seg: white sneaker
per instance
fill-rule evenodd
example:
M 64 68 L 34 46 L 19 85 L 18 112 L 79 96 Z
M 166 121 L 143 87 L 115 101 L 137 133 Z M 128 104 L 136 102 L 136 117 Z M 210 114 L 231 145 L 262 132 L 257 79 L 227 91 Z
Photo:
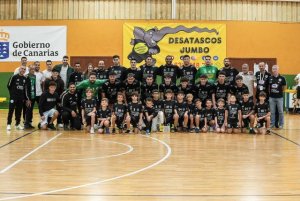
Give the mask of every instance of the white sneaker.
M 7 125 L 7 130 L 10 131 L 11 129 L 11 125 Z
M 16 126 L 16 129 L 19 130 L 24 130 L 24 127 L 23 126 L 19 124 L 19 125 Z
M 63 128 L 64 127 L 63 124 L 58 124 L 59 129 L 60 128 Z
M 90 130 L 90 134 L 95 134 L 95 132 L 94 128 L 91 128 Z

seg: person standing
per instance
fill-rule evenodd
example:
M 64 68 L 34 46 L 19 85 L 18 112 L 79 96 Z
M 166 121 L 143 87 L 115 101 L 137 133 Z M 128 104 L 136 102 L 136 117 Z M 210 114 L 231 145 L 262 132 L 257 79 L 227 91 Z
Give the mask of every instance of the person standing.
M 145 62 L 144 64 L 140 66 L 142 72 L 143 82 L 146 82 L 147 77 L 150 75 L 153 77 L 154 82 L 156 82 L 156 78 L 158 73 L 158 68 L 155 66 L 154 65 L 153 59 L 151 55 L 148 55 L 146 59 L 145 58 Z
M 83 82 L 83 75 L 81 71 L 79 70 L 81 70 L 81 66 L 79 62 L 76 62 L 74 68 L 74 72 L 71 74 L 69 79 L 69 83 L 74 83 L 76 85 L 80 83 L 82 80 Z
M 134 74 L 134 76 L 135 80 L 136 80 L 141 83 L 142 81 L 142 72 L 140 68 L 137 68 L 136 63 L 137 65 L 137 61 L 135 59 L 131 59 L 130 62 L 130 66 L 131 64 L 130 68 L 126 69 L 126 77 L 128 77 L 128 74 Z
M 99 79 L 108 79 L 108 71 L 109 70 L 105 69 L 105 62 L 103 60 L 99 60 L 98 65 L 99 66 L 95 66 L 93 70 L 93 72 L 97 73 L 96 74 L 96 78 Z
M 295 77 L 294 81 L 295 79 L 296 85 L 296 89 L 297 93 L 296 96 L 296 100 L 295 105 L 298 106 L 296 105 L 300 104 L 300 73 Z M 299 110 L 298 112 L 300 112 Z
M 282 129 L 284 124 L 283 103 L 284 105 L 283 99 L 283 95 L 285 88 L 286 90 L 287 85 L 285 77 L 281 76 L 279 73 L 279 66 L 277 65 L 273 65 L 272 68 L 272 74 L 269 79 L 269 98 L 271 117 L 271 128 L 275 126 L 275 116 L 276 108 L 278 109 L 279 119 L 279 128 Z
M 243 64 L 242 67 L 242 72 L 239 73 L 240 77 L 241 75 L 243 79 L 243 83 L 248 87 L 249 93 L 249 99 L 252 100 L 253 100 L 253 91 L 254 87 L 255 77 L 252 72 L 249 71 L 249 65 L 247 64 Z
M 21 66 L 16 68 L 14 71 L 14 75 L 19 74 L 19 70 L 21 67 L 25 67 L 26 69 L 24 75 L 24 76 L 28 74 L 29 72 L 29 68 L 27 66 L 27 57 L 21 57 Z
M 114 55 L 113 58 L 113 66 L 111 66 L 108 70 L 108 75 L 110 72 L 114 72 L 116 75 L 116 79 L 121 82 L 123 82 L 126 78 L 126 69 L 125 67 L 120 65 L 120 56 L 116 55 Z
M 52 75 L 52 61 L 51 60 L 47 60 L 46 63 L 46 69 L 43 71 L 42 72 L 44 75 L 45 79 L 50 78 Z
M 26 88 L 26 78 L 24 75 L 26 71 L 26 67 L 22 65 L 19 69 L 19 73 L 15 75 L 11 76 L 11 77 L 8 82 L 7 87 L 9 91 L 10 97 L 9 106 L 9 110 L 7 120 L 7 131 L 11 130 L 11 125 L 12 121 L 13 113 L 15 110 L 16 129 L 19 130 L 23 130 L 24 128 L 20 125 L 21 117 L 22 110 L 24 101 L 30 99 L 27 97 Z
M 66 89 L 68 85 L 70 76 L 74 71 L 73 67 L 70 66 L 68 62 L 69 61 L 69 57 L 68 56 L 64 56 L 63 59 L 62 64 L 55 65 L 53 69 L 57 70 L 59 72 L 60 76 L 64 83 L 64 89 Z
M 43 87 L 43 83 L 45 80 L 45 78 L 42 72 L 40 72 L 40 63 L 41 62 L 38 61 L 34 62 L 35 72 L 36 73 L 34 73 L 36 77 L 36 96 L 35 100 L 38 104 L 39 102 L 40 97 L 43 92 L 42 85 Z
M 179 68 L 178 66 L 173 64 L 174 57 L 170 55 L 167 55 L 165 59 L 166 63 L 165 65 L 161 65 L 158 71 L 160 76 L 162 77 L 162 81 L 166 76 L 167 75 L 171 77 L 171 82 L 176 85 L 177 78 L 179 77 Z
M 206 55 L 204 59 L 205 59 L 205 65 L 199 68 L 196 74 L 195 80 L 197 84 L 197 79 L 199 79 L 201 75 L 207 75 L 209 84 L 210 83 L 213 84 L 216 82 L 218 73 L 218 69 L 217 67 L 212 65 L 211 61 L 211 57 L 210 55 Z
M 189 82 L 189 84 L 194 85 L 195 83 L 195 76 L 197 72 L 197 71 L 196 67 L 191 64 L 190 61 L 190 56 L 188 55 L 184 55 L 183 58 L 183 64 L 180 68 L 179 70 L 180 72 L 180 76 L 181 78 L 184 77 L 188 78 Z
M 35 66 L 33 65 L 29 65 L 29 73 L 27 76 L 26 84 L 26 88 L 29 100 L 26 102 L 26 108 L 25 119 L 24 128 L 27 129 L 32 129 L 34 128 L 32 125 L 33 111 L 34 105 L 36 98 L 36 83 Z
M 239 71 L 235 68 L 231 66 L 231 62 L 230 62 L 229 58 L 225 58 L 224 61 L 224 66 L 220 71 L 226 72 L 225 73 L 226 77 L 225 82 L 230 85 L 234 85 L 235 83 L 235 79 L 236 77 L 239 73 Z
M 268 88 L 269 82 L 269 78 L 271 75 L 265 68 L 265 64 L 264 62 L 260 62 L 258 65 L 259 67 L 259 71 L 255 73 L 255 75 L 256 81 L 255 79 L 256 85 L 256 92 L 255 97 L 257 101 L 259 99 L 259 95 L 262 91 L 266 93 L 267 98 L 268 100 L 268 95 L 269 91 Z

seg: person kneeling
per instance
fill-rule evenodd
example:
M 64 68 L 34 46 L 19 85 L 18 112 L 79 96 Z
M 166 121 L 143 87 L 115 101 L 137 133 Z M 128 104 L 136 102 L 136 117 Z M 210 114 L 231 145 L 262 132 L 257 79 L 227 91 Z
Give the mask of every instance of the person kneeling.
M 103 133 L 105 128 L 105 133 L 108 134 L 110 133 L 109 129 L 111 116 L 111 111 L 108 107 L 108 100 L 107 98 L 103 98 L 101 101 L 101 106 L 99 110 L 97 111 L 98 125 L 98 133 L 102 134 Z
M 41 117 L 41 120 L 38 126 L 40 129 L 47 130 L 47 128 L 51 129 L 52 130 L 56 130 L 56 129 L 53 123 L 57 118 L 59 114 L 57 110 L 55 108 L 57 104 L 59 101 L 59 97 L 57 93 L 55 92 L 56 88 L 56 83 L 51 81 L 49 84 L 48 90 L 43 93 L 40 98 L 39 107 L 39 113 Z M 48 119 L 48 118 L 51 118 L 49 122 Z
M 86 89 L 86 98 L 82 100 L 81 106 L 82 108 L 82 113 L 81 111 L 82 116 L 82 120 L 83 124 L 86 124 L 86 129 L 91 133 L 89 134 L 93 134 L 95 133 L 94 129 L 94 125 L 96 121 L 96 108 L 97 104 L 96 100 L 92 98 L 92 89 L 88 89 L 90 88 Z

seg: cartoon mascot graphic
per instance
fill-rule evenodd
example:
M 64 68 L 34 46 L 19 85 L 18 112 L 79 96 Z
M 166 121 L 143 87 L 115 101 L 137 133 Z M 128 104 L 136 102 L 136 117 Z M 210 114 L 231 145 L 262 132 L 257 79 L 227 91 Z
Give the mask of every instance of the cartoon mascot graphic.
M 154 55 L 160 53 L 160 49 L 158 45 L 158 42 L 162 40 L 167 34 L 174 34 L 183 31 L 187 33 L 195 32 L 202 33 L 200 32 L 214 33 L 219 34 L 216 29 L 200 28 L 195 26 L 191 28 L 188 28 L 184 26 L 181 25 L 174 28 L 168 27 L 164 27 L 160 29 L 156 27 L 152 28 L 148 30 L 147 31 L 140 27 L 134 27 L 133 33 L 135 38 L 131 40 L 130 44 L 133 45 L 132 52 L 128 55 L 128 59 L 136 59 L 137 63 L 139 63 L 146 59 L 147 55 Z

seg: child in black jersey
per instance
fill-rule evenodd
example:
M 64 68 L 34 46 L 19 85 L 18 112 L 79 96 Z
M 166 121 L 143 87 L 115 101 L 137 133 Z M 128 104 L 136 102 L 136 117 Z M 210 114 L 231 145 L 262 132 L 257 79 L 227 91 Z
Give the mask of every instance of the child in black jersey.
M 164 117 L 163 106 L 163 102 L 160 98 L 159 100 L 160 95 L 158 90 L 156 89 L 152 91 L 153 102 L 153 106 L 155 109 L 157 113 L 157 116 L 152 119 L 152 126 L 151 131 L 154 132 L 158 131 L 162 132 L 163 130 Z
M 166 95 L 165 93 L 166 98 L 163 103 L 163 108 L 165 119 L 165 126 L 170 126 L 173 125 L 171 124 L 178 125 L 178 119 L 179 117 L 176 110 L 175 105 L 175 101 L 173 99 L 173 94 L 172 90 L 166 90 Z M 177 132 L 177 127 L 174 127 L 175 128 L 171 130 Z
M 259 93 L 259 102 L 256 104 L 254 109 L 257 120 L 258 133 L 261 134 L 270 134 L 270 109 L 269 104 L 265 101 L 266 99 L 266 93 L 262 91 L 262 92 Z
M 89 130 L 91 134 L 95 133 L 94 129 L 94 125 L 96 121 L 96 110 L 97 102 L 96 100 L 92 98 L 93 93 L 92 89 L 88 89 L 90 88 L 86 89 L 86 98 L 82 100 L 81 106 L 82 110 L 81 115 L 82 113 L 82 118 L 83 124 L 86 124 L 86 128 L 88 132 Z
M 128 108 L 126 104 L 123 102 L 125 101 L 124 94 L 120 92 L 118 92 L 117 97 L 117 102 L 113 105 L 111 121 L 112 129 L 112 133 L 115 134 L 116 130 L 116 124 L 119 130 L 119 133 L 122 133 L 123 129 L 123 125 L 124 121 L 126 122 L 127 130 L 130 130 L 130 117 L 128 113 Z
M 193 95 L 190 93 L 186 95 L 186 100 L 188 108 L 189 124 L 190 131 L 191 133 L 194 132 L 195 128 L 194 123 L 194 112 L 195 106 L 193 100 Z
M 240 127 L 241 129 L 241 123 L 242 117 L 241 108 L 239 104 L 235 102 L 238 100 L 236 99 L 235 95 L 231 95 L 229 99 L 229 103 L 226 108 L 225 115 L 225 117 L 227 125 L 227 133 L 231 134 L 232 133 L 239 133 L 241 132 Z
M 133 101 L 128 104 L 128 110 L 130 117 L 130 122 L 134 129 L 134 133 L 137 134 L 138 134 L 142 127 L 143 118 L 143 106 L 140 102 L 139 104 L 138 98 L 139 96 L 137 92 L 133 92 L 131 98 L 132 100 Z M 130 133 L 131 132 L 128 128 L 126 132 L 126 133 Z
M 206 129 L 204 129 L 206 124 L 205 112 L 202 108 L 202 104 L 200 99 L 196 99 L 195 102 L 195 108 L 193 112 L 195 113 L 193 113 L 195 117 L 195 123 L 196 127 L 195 128 L 195 132 L 198 133 L 199 133 L 201 129 L 202 132 L 206 132 Z
M 177 87 L 179 92 L 180 91 L 183 91 L 185 95 L 185 96 L 190 93 L 193 93 L 193 90 L 191 85 L 189 85 L 189 79 L 186 77 L 182 77 L 180 81 L 180 83 Z
M 97 111 L 98 129 L 98 133 L 102 134 L 103 132 L 104 134 L 104 128 L 106 134 L 109 134 L 109 130 L 111 115 L 111 111 L 108 107 L 108 100 L 107 98 L 103 98 L 101 101 L 100 109 Z
M 153 106 L 153 100 L 151 98 L 147 98 L 146 101 L 146 106 L 144 110 L 143 120 L 146 127 L 145 129 L 146 131 L 146 135 L 150 135 L 152 124 L 152 119 L 156 117 L 158 113 L 154 107 Z
M 179 91 L 177 95 L 177 99 L 175 107 L 176 107 L 176 111 L 179 117 L 179 121 L 175 124 L 175 120 L 174 122 L 174 126 L 175 128 L 179 126 L 180 127 L 182 127 L 182 131 L 185 132 L 187 132 L 188 120 L 189 120 L 188 111 L 188 107 L 184 99 L 185 96 L 183 91 Z
M 242 132 L 245 133 L 247 132 L 247 128 L 249 127 L 249 133 L 251 134 L 255 134 L 254 125 L 255 118 L 254 113 L 254 104 L 252 100 L 250 99 L 249 98 L 249 92 L 247 91 L 246 90 L 243 94 L 243 100 L 241 105 L 242 113 Z
M 226 129 L 225 116 L 225 107 L 224 109 L 225 104 L 225 100 L 223 98 L 219 98 L 221 99 L 218 99 L 217 103 L 218 107 L 216 110 L 216 115 L 215 119 L 216 125 L 216 132 L 219 133 L 224 133 Z
M 204 128 L 202 129 L 205 133 L 206 132 L 208 131 L 209 128 L 209 131 L 212 131 L 214 130 L 215 124 L 215 118 L 216 114 L 215 113 L 215 109 L 213 107 L 213 103 L 211 99 L 207 99 L 206 102 L 206 108 L 204 109 L 205 115 L 205 119 L 206 119 Z

